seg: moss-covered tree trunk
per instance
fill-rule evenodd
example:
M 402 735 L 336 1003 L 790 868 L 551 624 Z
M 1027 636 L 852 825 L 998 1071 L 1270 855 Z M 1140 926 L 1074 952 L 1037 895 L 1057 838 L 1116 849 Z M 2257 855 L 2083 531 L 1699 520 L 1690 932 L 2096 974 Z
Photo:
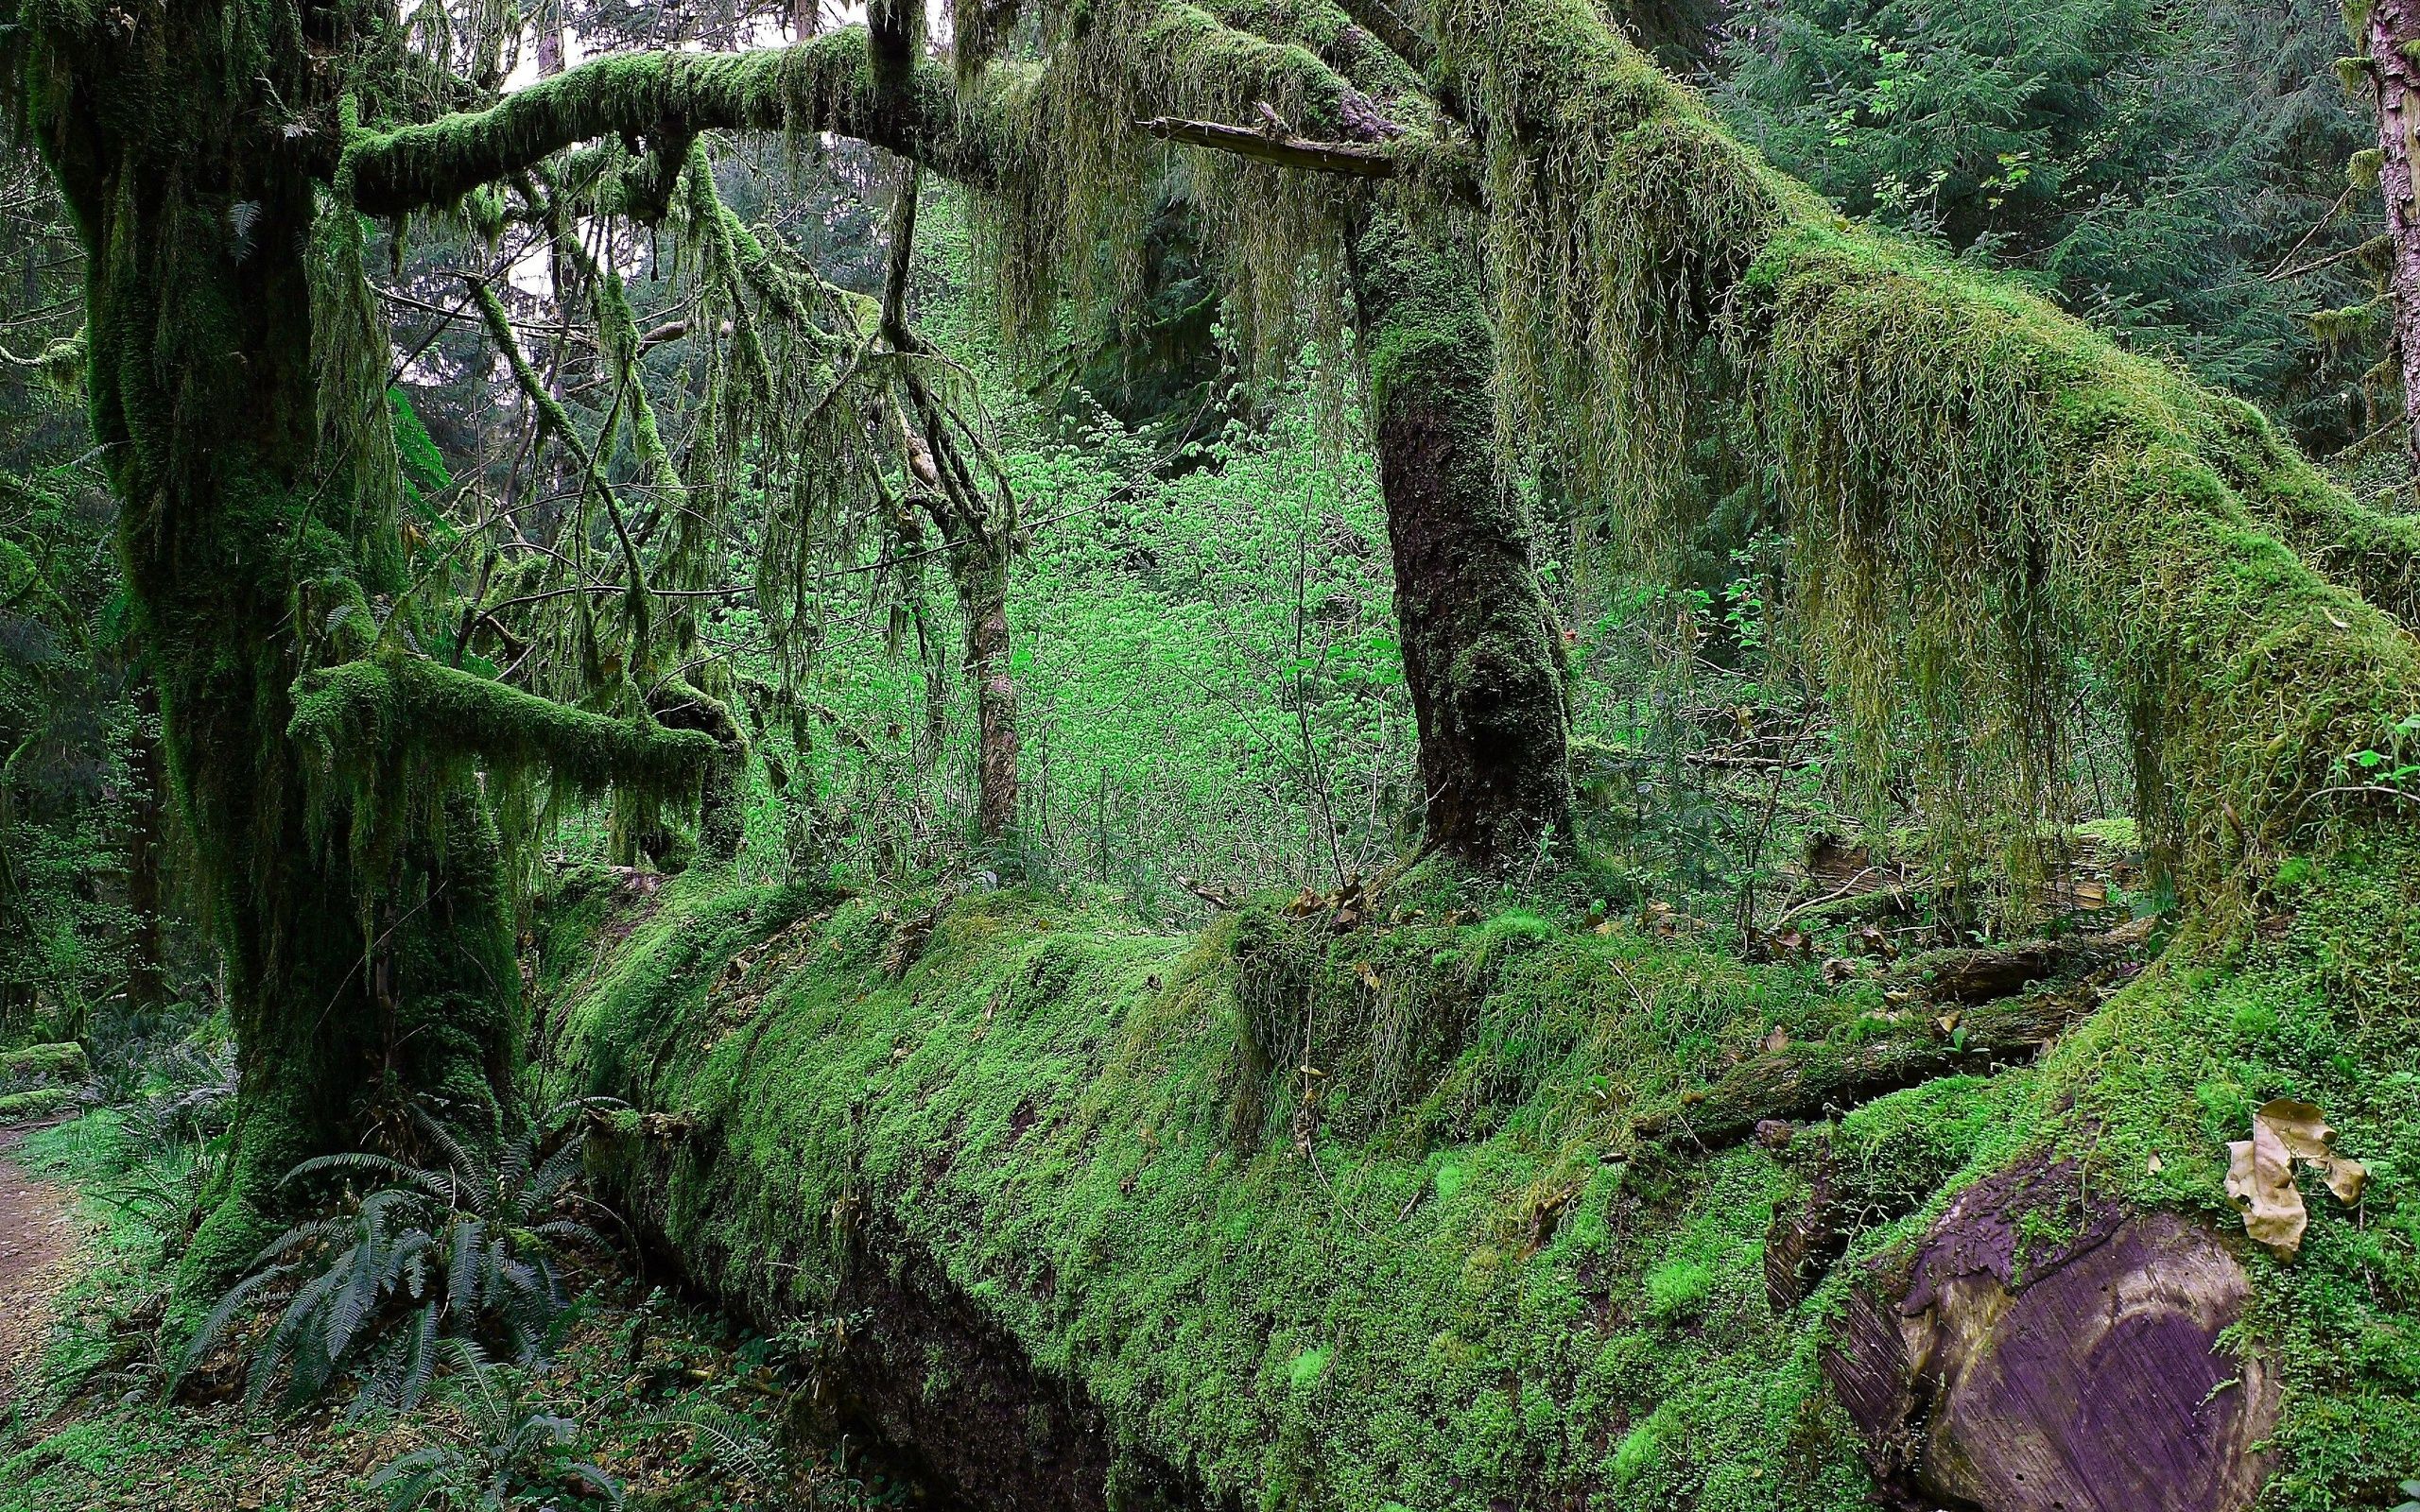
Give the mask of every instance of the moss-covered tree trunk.
M 2377 102 L 2380 156 L 2379 180 L 2390 245 L 2395 346 L 2404 390 L 2406 455 L 2420 468 L 2420 186 L 2415 186 L 2415 132 L 2420 132 L 2420 0 L 2372 0 L 2364 7 L 2346 6 L 2346 16 L 2359 22 Z
M 1429 840 L 1467 865 L 1493 869 L 1537 855 L 1543 844 L 1568 837 L 1571 823 L 1565 682 L 1547 609 L 1531 562 L 1529 514 L 1498 467 L 1489 383 L 1494 356 L 1476 279 L 1451 256 L 1416 246 L 1398 216 L 1377 215 L 1355 246 L 1352 271 L 1370 379 L 1377 453 L 1395 580 L 1402 656 L 1416 720 Z
M 161 909 L 166 846 L 167 778 L 157 734 L 158 696 L 147 679 L 138 682 L 133 702 L 138 715 L 128 747 L 127 906 L 130 919 L 126 990 L 129 1003 L 140 1013 L 156 1013 L 166 1002 Z
M 246 1260 L 261 1235 L 263 1199 L 295 1160 L 354 1142 L 406 1091 L 436 1093 L 473 1114 L 491 1114 L 519 1054 L 517 974 L 499 885 L 498 839 L 471 778 L 434 779 L 414 794 L 410 837 L 388 847 L 355 848 L 354 805 L 317 771 L 288 730 L 296 678 L 370 633 L 367 622 L 403 587 L 394 529 L 361 490 L 355 457 L 330 455 L 328 424 L 357 434 L 363 416 L 324 416 L 321 373 L 332 334 L 314 330 L 314 227 L 327 224 L 309 160 L 324 77 L 288 12 L 193 4 L 49 40 L 53 55 L 32 65 L 34 130 L 65 195 L 88 265 L 91 419 L 120 500 L 119 549 L 160 696 L 164 757 L 199 865 L 198 880 L 227 969 L 242 1086 L 226 1199 L 198 1239 L 190 1264 L 203 1277 Z
M 1017 724 L 1018 692 L 1013 674 L 1007 599 L 1008 565 L 992 543 L 970 533 L 951 543 L 950 561 L 964 624 L 965 671 L 976 698 L 977 790 L 977 816 L 978 837 L 994 846 L 1014 834 L 1019 799 L 1021 746 Z

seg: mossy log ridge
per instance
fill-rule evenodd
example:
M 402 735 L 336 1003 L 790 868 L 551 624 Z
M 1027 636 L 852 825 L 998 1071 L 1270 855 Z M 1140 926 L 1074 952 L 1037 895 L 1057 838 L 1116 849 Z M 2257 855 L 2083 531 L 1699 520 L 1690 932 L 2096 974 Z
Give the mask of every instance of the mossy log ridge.
M 2269 1505 L 2316 1511 L 2391 1486 L 2420 1444 L 2420 1200 L 2382 1179 L 2356 1215 L 2318 1199 L 2302 1256 L 2287 1265 L 2243 1243 L 2223 1191 L 2227 1143 L 2270 1095 L 2313 1098 L 2374 1171 L 2420 1159 L 2407 995 L 2420 980 L 2420 854 L 2404 841 L 2344 851 L 2304 876 L 2257 938 L 2188 938 L 2083 1020 L 2012 1005 L 2041 1058 L 1963 1057 L 1928 1014 L 1888 1018 L 1876 982 L 1826 985 L 1816 966 L 1748 966 L 1692 940 L 1566 929 L 1525 913 L 1344 933 L 1253 906 L 1195 939 L 1153 935 L 1087 903 L 1007 892 L 935 904 L 683 881 L 643 897 L 607 872 L 571 881 L 552 916 L 541 1065 L 556 1091 L 620 1095 L 682 1137 L 619 1141 L 602 1155 L 617 1201 L 695 1279 L 764 1319 L 851 1318 L 835 1383 L 864 1417 L 975 1504 L 1484 1508 L 1517 1503 L 1805 1512 L 1939 1497 L 1960 1464 L 2005 1477 L 2048 1452 L 2060 1487 L 2100 1477 L 2085 1507 L 2240 1508 L 2265 1481 Z M 1840 1084 L 1784 1146 L 1646 1136 L 1751 1081 L 1777 1030 L 1808 1064 L 1893 1061 L 1913 1085 Z M 2135 1288 L 2161 1265 L 2209 1283 L 2144 1295 L 2150 1355 L 2064 1323 L 2075 1286 Z M 1971 1423 L 1996 1361 L 2037 1360 L 2051 1395 L 1988 1422 L 2036 1446 L 2018 1454 Z M 1968 1414 L 1927 1459 L 1892 1406 L 1946 1389 Z M 1855 1317 L 1936 1323 L 1964 1343 L 1921 1366 Z M 2215 1369 L 2187 1403 L 2160 1384 L 2177 1349 Z M 2110 1456 L 2191 1470 L 2152 1502 Z M 1777 1239 L 1819 1195 L 1820 1239 L 1790 1249 Z M 2113 1391 L 2137 1403 L 2121 1423 L 2095 1414 Z M 1769 1254 L 1799 1270 L 1774 1302 Z M 2000 1512 L 2052 1503 L 1992 1494 Z

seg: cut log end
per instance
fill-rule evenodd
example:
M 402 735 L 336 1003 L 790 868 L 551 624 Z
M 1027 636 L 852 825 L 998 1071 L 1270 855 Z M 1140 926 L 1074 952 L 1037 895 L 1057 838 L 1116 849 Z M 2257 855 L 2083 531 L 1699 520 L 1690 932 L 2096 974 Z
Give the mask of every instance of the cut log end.
M 2238 1512 L 2256 1501 L 2272 1461 L 2260 1449 L 2278 1419 L 2277 1383 L 2261 1361 L 2221 1348 L 2220 1334 L 2241 1316 L 2251 1293 L 2244 1270 L 2217 1234 L 2176 1214 L 2097 1206 L 2079 1213 L 2079 1184 L 2072 1165 L 2035 1163 L 1970 1188 L 1908 1258 L 1869 1268 L 1851 1290 L 1847 1311 L 1823 1367 L 1862 1435 L 1869 1466 L 1886 1492 L 1902 1505 L 1972 1505 L 2018 1512 Z M 2024 1218 L 2055 1211 L 2071 1238 L 2040 1253 L 2024 1252 Z

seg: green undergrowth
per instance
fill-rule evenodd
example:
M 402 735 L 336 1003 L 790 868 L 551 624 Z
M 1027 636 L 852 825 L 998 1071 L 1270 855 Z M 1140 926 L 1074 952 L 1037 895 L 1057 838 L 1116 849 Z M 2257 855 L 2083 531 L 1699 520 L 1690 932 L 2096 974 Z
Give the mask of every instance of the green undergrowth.
M 687 1138 L 626 1137 L 605 1156 L 634 1213 L 718 1294 L 768 1317 L 817 1310 L 861 1266 L 927 1261 L 1043 1370 L 1079 1384 L 1104 1410 L 1122 1454 L 1179 1466 L 1215 1497 L 1257 1506 L 1479 1507 L 1557 1495 L 1601 1507 L 1810 1509 L 1868 1504 L 1851 1430 L 1820 1383 L 1820 1349 L 1853 1270 L 1912 1241 L 1958 1189 L 2026 1154 L 2074 1155 L 2092 1192 L 2183 1209 L 2230 1231 L 2223 1149 L 2269 1095 L 2317 1099 L 2377 1177 L 2358 1213 L 2317 1194 L 2305 1254 L 2290 1266 L 2242 1246 L 2259 1300 L 2239 1346 L 2273 1355 L 2287 1382 L 2276 1507 L 2335 1507 L 2420 1463 L 2420 1279 L 2407 1183 L 2420 1162 L 2409 1019 L 2420 874 L 2405 848 L 2335 861 L 2234 946 L 2187 941 L 2036 1067 L 1935 1080 L 1801 1132 L 1789 1150 L 1664 1151 L 1631 1138 L 1634 1114 L 1671 1108 L 1780 1029 L 1796 1044 L 1932 1032 L 1867 980 L 1828 988 L 1809 968 L 1746 965 L 1718 949 L 1520 912 L 1421 914 L 1342 933 L 1256 905 L 1191 938 L 1152 935 L 1090 902 L 1000 891 L 946 902 L 731 885 L 695 875 L 642 897 L 599 873 L 565 886 L 545 953 L 549 1075 L 693 1121 Z M 1772 1207 L 1797 1198 L 1825 1147 L 1858 1232 L 1848 1263 L 1778 1317 L 1766 1299 L 1762 1246 Z
M 175 1266 L 141 1193 L 176 1177 L 185 1152 L 130 1149 L 121 1114 L 106 1109 L 31 1134 L 12 1155 L 36 1174 L 78 1192 L 80 1245 L 47 1342 L 0 1418 L 0 1512 L 351 1512 L 385 1504 L 371 1482 L 378 1467 L 419 1446 L 458 1442 L 466 1431 L 459 1402 L 445 1381 L 417 1412 L 345 1420 L 342 1398 L 287 1416 L 250 1415 L 206 1389 L 172 1403 L 159 1400 L 156 1353 L 145 1327 Z M 553 1367 L 521 1382 L 529 1398 L 579 1425 L 575 1448 L 622 1483 L 629 1512 L 731 1512 L 776 1504 L 835 1511 L 905 1504 L 909 1490 L 854 1449 L 816 1443 L 809 1421 L 792 1418 L 797 1347 L 735 1327 L 727 1318 L 624 1270 L 585 1268 Z M 509 1505 L 595 1512 L 608 1504 L 571 1486 L 537 1485 Z

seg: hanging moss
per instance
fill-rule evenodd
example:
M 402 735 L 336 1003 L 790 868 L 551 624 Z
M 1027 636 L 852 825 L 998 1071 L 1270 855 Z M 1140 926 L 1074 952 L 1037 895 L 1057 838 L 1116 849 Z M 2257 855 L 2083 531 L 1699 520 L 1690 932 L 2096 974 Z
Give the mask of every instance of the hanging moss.
M 1711 374 L 1753 413 L 1798 539 L 1801 606 L 1867 769 L 1877 773 L 1910 713 L 1929 732 L 1917 766 L 1936 842 L 1951 859 L 1984 854 L 2026 876 L 2071 804 L 2061 788 L 2074 657 L 2096 666 L 2135 730 L 2149 839 L 2197 895 L 2221 907 L 2245 900 L 2279 854 L 2366 803 L 2342 792 L 2341 755 L 2396 738 L 2387 727 L 2420 703 L 2410 633 L 2351 589 L 2376 587 L 2398 610 L 2411 565 L 2407 529 L 2358 506 L 2285 455 L 2268 430 L 2158 363 L 2128 354 L 2030 294 L 1847 223 L 1728 138 L 1697 101 L 1574 0 L 1516 0 L 1512 5 L 1441 5 L 1433 22 L 1443 67 L 1488 129 L 1486 180 L 1505 429 L 1564 448 L 1582 478 L 1645 539 L 1670 539 L 1689 396 Z M 2333 584 L 2271 530 L 2348 578 Z

